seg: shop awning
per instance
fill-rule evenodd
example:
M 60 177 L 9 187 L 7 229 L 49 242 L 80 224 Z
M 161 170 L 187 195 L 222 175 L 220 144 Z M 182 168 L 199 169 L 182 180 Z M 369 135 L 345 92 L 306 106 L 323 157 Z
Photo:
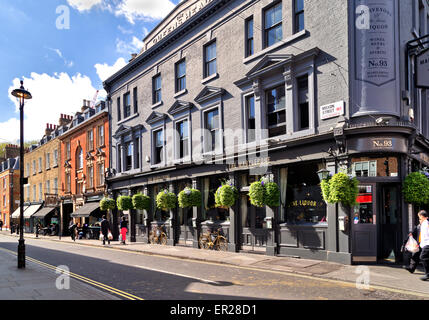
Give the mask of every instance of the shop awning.
M 35 205 L 30 205 L 24 212 L 24 218 L 27 219 L 31 218 L 33 214 L 34 214 L 39 210 L 42 205 L 41 204 L 37 204 Z
M 56 209 L 56 207 L 44 207 L 34 214 L 32 217 L 37 218 L 43 218 L 50 213 Z
M 75 218 L 84 217 L 89 217 L 91 214 L 92 213 L 98 209 L 100 205 L 99 202 L 93 202 L 91 203 L 87 203 L 85 204 L 80 208 L 76 211 L 71 214 L 71 217 Z
M 14 218 L 19 218 L 20 216 L 20 207 L 18 207 L 13 213 L 11 217 Z M 24 213 L 25 211 L 29 206 L 28 205 L 24 205 Z

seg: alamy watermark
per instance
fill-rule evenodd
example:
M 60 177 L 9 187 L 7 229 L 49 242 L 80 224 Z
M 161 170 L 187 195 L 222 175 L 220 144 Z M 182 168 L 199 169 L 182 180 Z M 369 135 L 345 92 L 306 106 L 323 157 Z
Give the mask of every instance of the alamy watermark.
M 56 14 L 59 15 L 56 20 L 56 28 L 59 30 L 69 30 L 70 28 L 70 8 L 65 5 L 61 5 L 56 8 Z
M 354 273 L 359 275 L 356 280 L 356 288 L 359 290 L 369 290 L 370 288 L 370 269 L 366 266 L 358 266 L 355 271 L 356 272 Z
M 56 274 L 61 274 L 57 277 L 56 282 L 56 288 L 59 290 L 69 290 L 70 288 L 70 272 L 68 267 L 64 265 L 61 265 L 57 267 L 55 271 Z

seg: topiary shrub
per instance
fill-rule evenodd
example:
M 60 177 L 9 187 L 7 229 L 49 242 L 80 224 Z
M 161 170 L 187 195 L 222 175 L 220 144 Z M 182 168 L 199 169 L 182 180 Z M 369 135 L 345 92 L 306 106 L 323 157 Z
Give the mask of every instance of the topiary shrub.
M 150 197 L 141 193 L 133 195 L 132 200 L 133 205 L 135 209 L 140 210 L 149 210 L 151 206 L 151 201 Z
M 265 204 L 265 195 L 266 191 L 264 185 L 264 181 L 255 181 L 257 182 L 253 182 L 250 186 L 248 196 L 249 194 L 250 203 L 254 206 L 259 207 L 263 207 Z
M 160 192 L 159 192 L 156 198 L 156 204 L 158 208 L 164 211 L 167 211 L 176 207 L 177 201 L 177 197 L 174 193 L 167 191 L 169 190 L 164 190 Z
M 236 201 L 238 198 L 238 191 L 233 185 L 226 183 L 224 184 L 218 188 L 215 194 L 215 199 L 216 207 L 221 207 L 228 208 L 234 205 Z
M 103 198 L 100 202 L 100 210 L 102 211 L 106 211 L 110 209 L 112 210 L 116 208 L 115 200 L 110 198 Z
M 265 196 L 264 201 L 267 206 L 272 207 L 276 207 L 280 206 L 280 190 L 278 185 L 274 182 L 269 182 L 264 184 L 265 186 Z
M 119 196 L 117 199 L 117 208 L 122 211 L 127 211 L 133 209 L 133 205 L 132 198 L 129 196 Z
M 424 173 L 416 172 L 411 173 L 405 178 L 402 191 L 404 196 L 404 200 L 408 203 L 419 205 L 425 204 L 429 203 L 429 180 Z
M 356 199 L 359 192 L 358 187 L 359 181 L 355 178 L 350 178 L 347 174 L 343 173 L 337 173 L 330 179 L 324 182 L 330 186 L 328 191 L 326 185 L 324 185 L 325 192 L 327 193 L 327 199 L 323 198 L 329 203 L 341 203 L 346 206 L 352 206 L 356 204 Z M 323 195 L 323 188 L 322 193 Z
M 201 200 L 201 193 L 199 190 L 195 189 L 185 188 L 185 189 L 181 191 L 178 195 L 178 203 L 180 208 L 184 208 L 195 207 L 201 206 L 202 201 Z

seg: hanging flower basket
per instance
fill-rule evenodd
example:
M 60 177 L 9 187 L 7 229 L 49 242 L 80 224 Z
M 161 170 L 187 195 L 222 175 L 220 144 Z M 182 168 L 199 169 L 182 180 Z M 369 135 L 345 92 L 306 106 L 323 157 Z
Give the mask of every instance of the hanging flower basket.
M 265 184 L 265 196 L 264 201 L 267 206 L 272 207 L 276 207 L 280 206 L 280 189 L 276 182 L 269 182 Z
M 119 210 L 123 211 L 127 211 L 133 209 L 133 205 L 132 198 L 129 196 L 119 196 L 117 200 L 117 206 Z
M 151 206 L 151 201 L 150 197 L 141 193 L 137 194 L 135 194 L 132 198 L 133 207 L 138 210 L 149 210 Z
M 201 198 L 201 193 L 198 189 L 185 188 L 185 189 L 181 191 L 178 195 L 178 203 L 180 208 L 185 208 L 196 207 L 201 206 L 202 201 Z
M 427 175 L 423 173 L 418 172 L 411 173 L 405 178 L 402 191 L 404 196 L 404 200 L 408 203 L 419 205 L 425 204 L 429 203 L 429 180 Z
M 215 199 L 216 207 L 227 209 L 233 206 L 238 198 L 238 191 L 230 182 L 226 182 L 226 183 L 219 187 L 216 192 L 215 195 Z
M 265 191 L 264 181 L 256 181 L 250 185 L 249 192 L 248 194 L 250 199 L 250 202 L 253 206 L 258 207 L 262 207 L 265 205 L 264 198 L 265 200 L 265 195 L 266 189 Z
M 347 174 L 343 173 L 336 173 L 332 178 L 323 180 L 323 185 L 321 184 L 322 191 L 322 195 L 324 199 L 327 203 L 341 203 L 345 206 L 354 206 L 359 192 L 358 187 L 359 181 L 355 177 L 351 178 Z
M 176 208 L 177 201 L 177 197 L 174 193 L 167 191 L 169 190 L 164 190 L 160 192 L 159 192 L 156 198 L 156 203 L 158 208 L 164 211 L 167 211 Z
M 110 198 L 103 198 L 100 202 L 100 210 L 103 211 L 112 210 L 116 208 L 115 200 Z

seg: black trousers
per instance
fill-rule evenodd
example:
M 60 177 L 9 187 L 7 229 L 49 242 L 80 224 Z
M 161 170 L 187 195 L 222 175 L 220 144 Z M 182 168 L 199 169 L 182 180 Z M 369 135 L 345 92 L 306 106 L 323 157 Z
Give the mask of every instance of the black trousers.
M 406 250 L 405 250 L 403 254 L 404 261 L 404 265 L 413 271 L 415 271 L 420 261 L 420 258 L 421 250 L 415 253 L 412 253 Z
M 107 233 L 103 233 L 103 244 L 104 246 L 106 239 L 108 242 L 108 244 L 110 244 L 110 240 L 108 238 L 108 231 Z
M 429 276 L 429 246 L 424 246 L 426 247 L 422 248 L 422 251 L 420 255 L 420 260 L 421 260 L 424 267 L 425 273 L 425 274 Z

